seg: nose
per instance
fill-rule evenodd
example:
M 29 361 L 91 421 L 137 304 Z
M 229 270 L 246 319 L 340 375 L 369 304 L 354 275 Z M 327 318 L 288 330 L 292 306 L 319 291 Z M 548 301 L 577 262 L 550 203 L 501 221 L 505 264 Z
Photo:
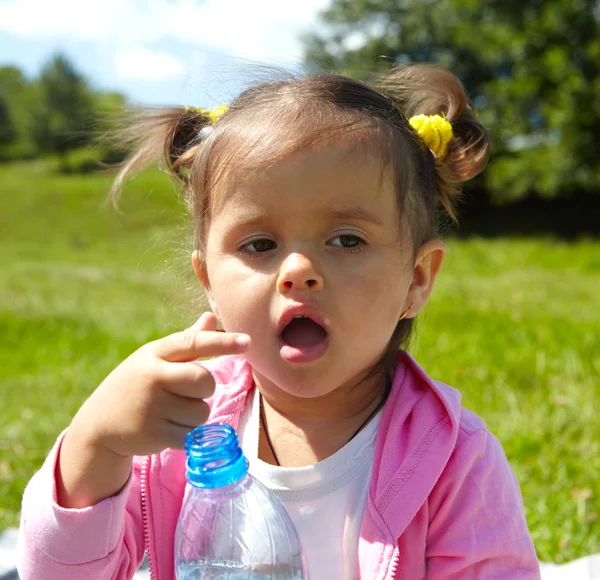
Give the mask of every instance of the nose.
M 312 261 L 307 256 L 297 253 L 293 253 L 288 256 L 281 266 L 277 282 L 278 291 L 284 294 L 292 290 L 305 290 L 320 291 L 323 287 L 324 281 L 322 276 L 316 269 Z

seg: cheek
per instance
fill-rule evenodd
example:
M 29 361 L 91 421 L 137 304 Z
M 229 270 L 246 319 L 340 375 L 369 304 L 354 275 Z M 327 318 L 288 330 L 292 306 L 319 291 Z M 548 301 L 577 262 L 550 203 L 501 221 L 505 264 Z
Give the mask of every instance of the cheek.
M 352 276 L 348 281 L 348 287 L 352 289 L 352 295 L 351 302 L 355 305 L 352 310 L 365 322 L 365 326 L 370 326 L 374 328 L 394 328 L 401 314 L 410 280 L 407 276 L 391 275 L 382 271 L 378 271 L 365 275 Z
M 212 264 L 208 271 L 211 287 L 211 294 L 221 322 L 225 330 L 247 332 L 256 327 L 259 321 L 264 318 L 265 308 L 268 312 L 268 282 L 265 277 L 248 271 L 229 261 Z

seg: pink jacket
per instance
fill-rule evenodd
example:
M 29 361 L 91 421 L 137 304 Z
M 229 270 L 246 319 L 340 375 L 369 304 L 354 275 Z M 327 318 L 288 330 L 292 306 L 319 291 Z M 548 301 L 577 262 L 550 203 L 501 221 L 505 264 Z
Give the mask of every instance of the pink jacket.
M 446 385 L 432 381 L 408 354 L 400 355 L 391 395 L 384 408 L 377 440 L 368 497 L 363 518 L 357 556 L 362 580 L 538 579 L 540 575 L 535 551 L 528 533 L 518 484 L 497 439 L 487 431 L 479 417 L 461 407 L 459 393 Z M 153 580 L 174 580 L 174 534 L 185 486 L 184 452 L 168 449 L 158 455 L 135 458 L 131 477 L 122 492 L 86 509 L 62 509 L 56 502 L 54 471 L 62 435 L 39 472 L 33 476 L 24 493 L 19 548 L 19 570 L 22 580 L 120 580 L 132 578 L 146 551 Z M 211 422 L 224 421 L 236 427 L 253 383 L 250 366 L 242 357 L 233 356 L 205 362 L 215 377 L 217 389 L 211 400 Z

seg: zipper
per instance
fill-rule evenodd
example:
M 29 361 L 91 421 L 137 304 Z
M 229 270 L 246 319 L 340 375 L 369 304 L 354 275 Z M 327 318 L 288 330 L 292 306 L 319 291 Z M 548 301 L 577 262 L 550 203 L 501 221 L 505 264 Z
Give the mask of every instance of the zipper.
M 157 578 L 157 577 L 154 573 L 155 569 L 150 544 L 150 530 L 148 498 L 148 477 L 151 460 L 151 456 L 149 456 L 144 458 L 142 465 L 140 481 L 142 518 L 144 537 L 144 550 L 147 556 L 149 569 L 150 580 Z
M 392 561 L 390 565 L 390 574 L 389 576 L 390 580 L 399 580 L 398 575 L 398 570 L 400 562 L 400 550 L 398 546 L 395 546 L 392 558 Z

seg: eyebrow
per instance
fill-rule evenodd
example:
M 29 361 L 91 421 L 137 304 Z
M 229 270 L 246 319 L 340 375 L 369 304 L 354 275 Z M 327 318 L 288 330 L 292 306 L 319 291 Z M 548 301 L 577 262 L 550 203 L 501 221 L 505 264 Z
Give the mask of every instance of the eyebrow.
M 371 222 L 378 225 L 384 225 L 380 217 L 363 207 L 358 206 L 356 207 L 352 207 L 336 210 L 329 212 L 330 216 L 335 219 L 342 220 L 347 219 Z
M 332 209 L 328 211 L 317 211 L 316 213 L 320 215 L 324 215 L 328 218 L 334 220 L 354 220 L 373 223 L 380 226 L 384 225 L 382 219 L 374 213 L 363 207 L 359 206 L 354 206 L 337 209 Z M 234 222 L 237 227 L 251 227 L 262 223 L 268 216 L 260 211 L 256 212 L 251 211 L 234 217 Z

